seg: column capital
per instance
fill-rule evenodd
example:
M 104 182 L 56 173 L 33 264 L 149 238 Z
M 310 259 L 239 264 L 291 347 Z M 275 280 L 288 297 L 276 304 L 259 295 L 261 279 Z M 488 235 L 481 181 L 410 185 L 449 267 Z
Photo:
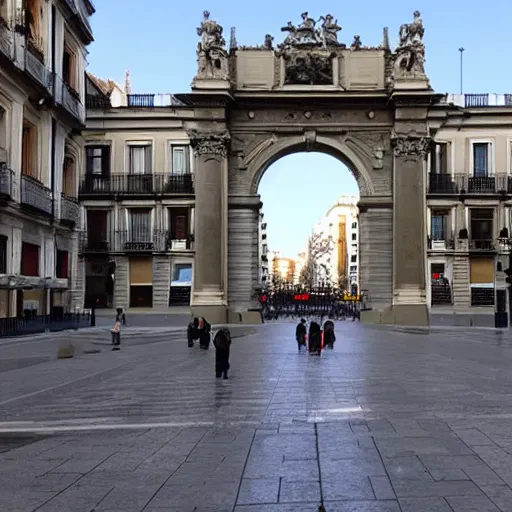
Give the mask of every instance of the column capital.
M 432 141 L 430 137 L 424 137 L 407 135 L 403 136 L 395 135 L 392 139 L 392 143 L 395 157 L 419 157 L 426 158 L 431 146 Z
M 199 156 L 203 155 L 210 156 L 219 156 L 222 158 L 226 158 L 228 153 L 228 144 L 230 140 L 230 135 L 228 131 L 218 132 L 207 131 L 203 132 L 196 130 L 188 130 L 188 134 L 195 156 Z

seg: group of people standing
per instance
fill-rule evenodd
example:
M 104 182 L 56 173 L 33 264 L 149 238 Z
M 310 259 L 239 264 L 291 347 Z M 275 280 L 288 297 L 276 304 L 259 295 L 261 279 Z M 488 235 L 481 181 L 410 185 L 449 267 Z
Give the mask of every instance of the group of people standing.
M 215 367 L 216 378 L 228 379 L 228 371 L 230 367 L 229 361 L 231 341 L 231 333 L 227 327 L 222 327 L 216 333 L 213 339 L 213 344 L 216 350 Z M 194 340 L 199 340 L 199 347 L 204 350 L 209 350 L 211 335 L 211 326 L 203 316 L 199 318 L 195 317 L 188 325 L 187 332 L 188 347 L 194 347 Z
M 336 339 L 334 329 L 334 323 L 330 320 L 326 320 L 322 329 L 319 323 L 315 321 L 310 322 L 308 333 L 307 322 L 303 317 L 296 328 L 296 337 L 299 353 L 304 349 L 309 349 L 309 354 L 321 356 L 322 345 L 333 350 Z

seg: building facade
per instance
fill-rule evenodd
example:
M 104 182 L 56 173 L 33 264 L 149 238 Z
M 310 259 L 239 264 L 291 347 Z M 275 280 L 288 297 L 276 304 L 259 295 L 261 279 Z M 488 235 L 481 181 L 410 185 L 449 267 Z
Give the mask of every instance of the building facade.
M 259 258 L 260 264 L 258 280 L 262 287 L 268 286 L 267 285 L 269 277 L 268 246 L 267 231 L 267 223 L 264 219 L 264 214 L 260 210 L 259 235 Z
M 78 243 L 76 229 L 79 215 L 78 184 L 83 154 L 82 130 L 85 126 L 85 73 L 87 46 L 93 40 L 89 19 L 95 10 L 89 0 L 5 0 L 0 3 L 0 301 L 0 317 L 48 314 L 58 308 L 67 312 L 83 305 L 80 295 L 76 293 L 77 282 L 75 278 L 78 264 Z
M 88 106 L 87 127 L 85 133 L 85 161 L 79 191 L 81 205 L 79 274 L 83 299 L 86 306 L 134 308 L 167 308 L 171 306 L 189 306 L 194 272 L 195 193 L 194 186 L 194 162 L 189 138 L 183 126 L 185 121 L 196 122 L 200 115 L 169 94 L 155 116 L 154 105 L 155 95 L 130 94 L 128 82 L 122 89 L 112 81 L 103 81 L 89 74 L 87 78 Z
M 345 291 L 358 293 L 359 285 L 359 274 L 358 270 L 359 260 L 358 213 L 357 204 L 360 198 L 355 195 L 345 195 L 340 197 L 334 205 L 330 207 L 324 217 L 314 226 L 313 233 L 314 242 L 312 248 L 313 252 L 318 248 L 317 253 L 312 254 L 316 269 L 314 280 L 316 286 L 322 283 L 328 283 L 340 289 Z
M 509 266 L 512 196 L 512 95 L 478 94 L 446 95 L 437 107 L 430 111 L 430 128 L 434 144 L 428 159 L 427 198 L 427 258 L 428 300 L 433 318 L 447 316 L 457 323 L 469 325 L 494 325 L 494 312 L 508 312 L 509 306 L 505 271 Z

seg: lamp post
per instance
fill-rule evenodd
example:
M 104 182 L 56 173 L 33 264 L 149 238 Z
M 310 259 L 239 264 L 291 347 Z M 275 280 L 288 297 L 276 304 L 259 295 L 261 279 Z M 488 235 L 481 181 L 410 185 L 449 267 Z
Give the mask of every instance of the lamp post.
M 459 48 L 460 56 L 460 93 L 462 96 L 463 92 L 463 53 L 465 50 L 465 48 L 461 47 Z
M 507 247 L 508 251 L 508 268 L 504 269 L 504 273 L 507 275 L 505 280 L 508 285 L 508 304 L 509 308 L 508 313 L 508 318 L 510 318 L 512 309 L 512 249 L 512 240 L 509 235 L 508 229 L 505 226 L 500 232 L 499 236 L 498 241 L 501 246 Z M 506 327 L 508 323 L 508 320 L 505 325 L 499 327 Z M 495 315 L 499 315 L 499 310 Z M 494 326 L 498 327 L 497 325 Z

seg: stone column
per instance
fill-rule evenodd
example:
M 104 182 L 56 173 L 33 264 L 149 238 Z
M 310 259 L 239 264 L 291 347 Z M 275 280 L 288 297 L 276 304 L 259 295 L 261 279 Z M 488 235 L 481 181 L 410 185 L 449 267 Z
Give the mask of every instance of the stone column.
M 423 137 L 397 136 L 394 140 L 394 195 L 393 232 L 393 305 L 394 323 L 400 325 L 428 325 L 429 321 L 426 301 L 425 278 L 425 203 L 424 164 L 430 145 L 430 138 Z
M 228 221 L 228 278 L 229 285 L 228 292 L 230 319 L 230 323 L 242 322 L 249 323 L 261 323 L 260 306 L 257 299 L 256 290 L 258 283 L 258 270 L 261 265 L 259 258 L 259 212 L 261 204 L 259 196 L 230 196 L 229 200 Z
M 196 199 L 195 216 L 195 255 L 193 291 L 191 300 L 192 312 L 195 316 L 205 316 L 210 323 L 222 323 L 227 321 L 227 307 L 225 265 L 226 252 L 224 245 L 226 241 L 224 230 L 226 202 L 225 181 L 224 176 L 227 172 L 227 145 L 230 135 L 226 132 L 213 132 L 201 133 L 194 130 L 189 133 L 195 160 L 195 195 Z

